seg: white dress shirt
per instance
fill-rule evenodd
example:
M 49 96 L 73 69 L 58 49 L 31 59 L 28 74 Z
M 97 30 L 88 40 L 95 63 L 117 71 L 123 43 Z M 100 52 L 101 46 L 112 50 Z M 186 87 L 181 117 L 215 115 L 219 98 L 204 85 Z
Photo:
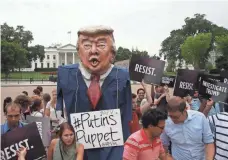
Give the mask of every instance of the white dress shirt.
M 91 76 L 91 74 L 85 69 L 81 63 L 79 63 L 79 68 L 82 74 L 84 80 L 88 88 L 91 82 L 90 78 Z M 100 87 L 101 87 L 105 79 L 109 74 L 114 66 L 112 63 L 111 67 L 107 70 L 107 72 L 102 75 L 100 75 L 100 80 L 99 81 Z

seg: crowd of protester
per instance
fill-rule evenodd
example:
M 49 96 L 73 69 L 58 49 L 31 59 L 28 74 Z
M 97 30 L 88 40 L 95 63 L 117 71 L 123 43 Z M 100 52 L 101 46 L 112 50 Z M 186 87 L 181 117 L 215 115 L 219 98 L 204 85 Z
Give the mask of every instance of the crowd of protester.
M 156 159 L 160 158 L 162 160 L 168 159 L 183 160 L 183 159 L 190 160 L 214 160 L 228 160 L 228 107 L 226 104 L 215 102 L 211 99 L 205 99 L 200 96 L 196 89 L 193 96 L 188 95 L 184 97 L 171 96 L 168 87 L 163 85 L 157 86 L 151 85 L 151 90 L 149 86 L 145 87 L 145 83 L 141 83 L 143 87 L 137 90 L 137 95 L 133 93 L 132 96 L 132 104 L 133 108 L 132 112 L 133 118 L 130 123 L 131 135 L 125 143 L 123 158 L 125 160 L 137 160 Z
M 136 94 L 132 93 L 132 120 L 129 124 L 131 134 L 128 138 L 124 145 L 123 160 L 158 160 L 169 160 L 173 159 L 178 160 L 214 160 L 223 160 L 228 159 L 228 107 L 224 104 L 215 102 L 211 99 L 206 100 L 200 97 L 198 91 L 195 91 L 193 96 L 179 97 L 170 95 L 169 88 L 161 85 L 159 86 L 149 85 L 142 82 L 142 87 L 137 90 Z M 7 133 L 15 128 L 24 126 L 27 115 L 38 117 L 49 117 L 51 124 L 50 130 L 52 139 L 50 145 L 47 149 L 47 154 L 48 160 L 71 159 L 83 160 L 84 149 L 83 145 L 76 142 L 75 132 L 72 126 L 66 122 L 67 120 L 62 117 L 57 115 L 56 111 L 57 95 L 56 89 L 52 90 L 51 95 L 47 93 L 43 93 L 43 88 L 40 86 L 33 90 L 33 95 L 28 95 L 28 91 L 23 91 L 14 100 L 10 97 L 5 97 L 3 105 L 3 110 L 6 117 L 6 121 L 1 127 L 1 134 Z M 17 153 L 19 160 L 24 160 L 27 152 L 25 148 L 20 148 Z
M 38 86 L 37 88 L 33 90 L 33 95 L 28 95 L 28 91 L 24 91 L 13 100 L 11 97 L 5 97 L 3 105 L 3 109 L 6 119 L 5 123 L 1 125 L 1 134 L 6 133 L 16 128 L 21 127 L 27 124 L 26 121 L 26 116 L 29 115 L 36 117 L 49 117 L 51 124 L 50 133 L 52 140 L 49 147 L 46 148 L 47 152 L 47 160 L 73 159 L 82 160 L 83 158 L 84 148 L 82 144 L 76 143 L 75 132 L 72 126 L 66 122 L 66 120 L 62 117 L 58 117 L 56 113 L 56 104 L 57 100 L 56 89 L 52 89 L 52 95 L 47 93 L 43 93 L 43 89 L 42 86 Z M 26 148 L 22 147 L 17 152 L 18 160 L 25 160 L 25 155 L 26 157 L 27 152 Z

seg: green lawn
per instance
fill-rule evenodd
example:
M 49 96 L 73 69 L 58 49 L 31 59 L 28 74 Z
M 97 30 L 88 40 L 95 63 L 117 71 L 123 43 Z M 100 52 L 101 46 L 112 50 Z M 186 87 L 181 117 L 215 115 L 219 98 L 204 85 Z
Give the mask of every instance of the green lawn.
M 40 79 L 38 80 L 45 79 L 43 80 L 48 79 L 49 79 L 49 76 L 51 76 L 47 74 L 43 74 L 39 72 L 12 72 L 11 74 L 10 72 L 9 78 L 12 79 L 28 79 L 32 78 L 35 79 Z M 3 79 L 5 78 L 5 74 L 1 74 L 1 78 Z
M 12 79 L 28 79 L 33 78 L 35 81 L 35 79 L 42 80 L 40 79 L 48 80 L 50 75 L 48 74 L 43 74 L 40 72 L 12 72 L 14 73 L 10 73 L 9 78 Z M 170 72 L 164 72 L 165 75 L 174 76 L 176 75 L 176 73 Z M 1 74 L 1 78 L 3 79 L 5 78 L 5 74 Z M 54 76 L 56 76 L 55 74 Z

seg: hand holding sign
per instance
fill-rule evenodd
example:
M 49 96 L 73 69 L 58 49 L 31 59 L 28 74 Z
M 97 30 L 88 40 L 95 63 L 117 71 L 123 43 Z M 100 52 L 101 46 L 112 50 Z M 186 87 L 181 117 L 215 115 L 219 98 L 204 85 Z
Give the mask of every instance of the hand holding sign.
M 27 149 L 25 147 L 21 147 L 17 152 L 18 159 L 22 160 L 26 158 L 25 157 L 27 153 Z

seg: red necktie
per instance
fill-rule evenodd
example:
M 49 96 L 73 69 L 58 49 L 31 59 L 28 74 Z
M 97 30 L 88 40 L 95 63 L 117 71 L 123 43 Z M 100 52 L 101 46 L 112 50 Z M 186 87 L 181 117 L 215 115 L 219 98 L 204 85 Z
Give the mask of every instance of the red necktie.
M 91 76 L 91 82 L 87 92 L 89 99 L 92 104 L 93 109 L 95 109 L 98 103 L 101 96 L 101 91 L 99 83 L 100 76 L 92 75 Z

